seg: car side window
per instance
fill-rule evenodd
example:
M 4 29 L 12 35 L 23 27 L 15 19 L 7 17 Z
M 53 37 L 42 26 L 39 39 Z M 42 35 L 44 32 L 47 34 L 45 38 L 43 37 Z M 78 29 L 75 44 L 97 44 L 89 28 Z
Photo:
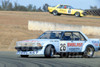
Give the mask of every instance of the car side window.
M 58 8 L 64 9 L 64 5 L 60 5 Z
M 85 39 L 83 35 L 82 37 L 82 34 L 78 32 L 73 32 L 73 40 L 76 41 L 84 41 Z
M 72 7 L 71 6 L 67 6 L 68 9 L 72 9 Z
M 72 32 L 65 32 L 62 38 L 62 40 L 72 40 Z

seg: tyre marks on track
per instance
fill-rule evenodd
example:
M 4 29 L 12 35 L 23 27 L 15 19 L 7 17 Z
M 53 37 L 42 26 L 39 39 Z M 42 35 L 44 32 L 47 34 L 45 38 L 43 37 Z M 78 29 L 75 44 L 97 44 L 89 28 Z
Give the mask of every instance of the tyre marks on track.
M 28 58 L 22 58 L 18 57 L 14 56 L 16 57 L 12 56 L 14 57 L 8 56 L 3 56 L 5 57 L 1 56 L 0 57 L 0 67 L 76 67 L 74 66 L 81 67 L 90 67 L 90 66 L 82 64 L 83 63 L 77 63 L 69 61 L 64 61 L 63 62 L 64 58 L 43 58 L 45 57 L 37 58 L 30 58 L 32 57 Z M 65 59 L 67 59 L 66 57 Z

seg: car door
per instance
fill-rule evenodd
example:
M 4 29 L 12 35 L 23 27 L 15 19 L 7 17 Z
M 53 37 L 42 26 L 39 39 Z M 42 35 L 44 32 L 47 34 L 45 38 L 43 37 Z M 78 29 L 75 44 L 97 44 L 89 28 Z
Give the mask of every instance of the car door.
M 72 14 L 73 10 L 71 6 L 67 6 L 67 14 Z
M 59 46 L 59 51 L 62 52 L 68 52 L 68 49 L 67 44 L 72 42 L 72 32 L 64 32 L 60 41 Z
M 67 6 L 68 5 L 63 5 L 62 10 L 61 8 L 61 12 L 64 14 L 67 14 L 68 11 Z
M 73 32 L 72 35 L 72 39 L 71 43 L 67 43 L 68 52 L 81 52 L 82 48 L 82 47 L 86 41 L 85 37 L 79 32 Z
M 82 48 L 82 47 L 86 41 L 86 40 L 82 35 L 80 32 L 65 32 L 63 35 L 61 41 L 60 39 L 59 50 L 61 52 L 81 52 Z
M 67 5 L 61 5 L 60 10 L 59 9 L 60 13 L 67 14 L 72 14 L 73 12 L 73 10 L 71 6 Z
M 67 6 L 65 5 L 60 5 L 57 9 L 58 13 L 61 13 L 66 14 L 67 12 Z

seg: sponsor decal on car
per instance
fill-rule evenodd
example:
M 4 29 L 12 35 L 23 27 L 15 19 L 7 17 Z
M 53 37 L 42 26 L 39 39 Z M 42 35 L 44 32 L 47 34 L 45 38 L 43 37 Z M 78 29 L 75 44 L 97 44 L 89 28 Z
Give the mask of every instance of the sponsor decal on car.
M 82 43 L 68 43 L 67 46 L 70 47 L 80 47 L 84 44 Z

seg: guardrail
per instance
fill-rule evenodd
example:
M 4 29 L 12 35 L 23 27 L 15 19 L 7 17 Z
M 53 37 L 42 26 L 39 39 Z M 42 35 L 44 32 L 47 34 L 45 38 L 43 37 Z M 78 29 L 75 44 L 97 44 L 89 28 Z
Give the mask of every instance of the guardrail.
M 89 15 L 100 16 L 100 9 L 88 9 L 90 10 L 84 10 L 88 13 L 86 14 Z

